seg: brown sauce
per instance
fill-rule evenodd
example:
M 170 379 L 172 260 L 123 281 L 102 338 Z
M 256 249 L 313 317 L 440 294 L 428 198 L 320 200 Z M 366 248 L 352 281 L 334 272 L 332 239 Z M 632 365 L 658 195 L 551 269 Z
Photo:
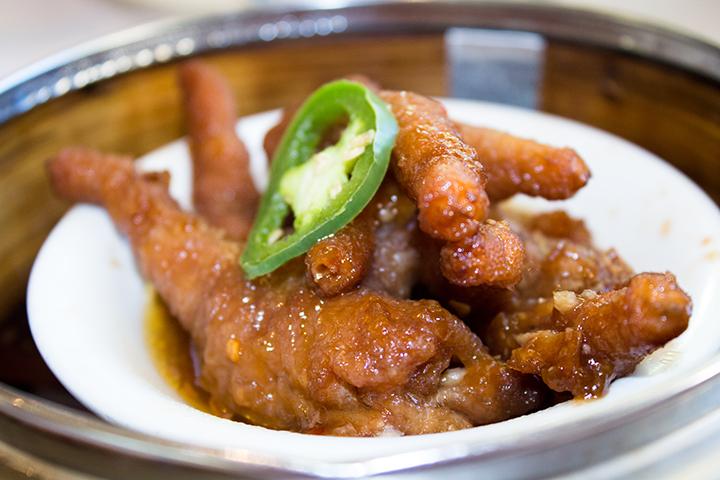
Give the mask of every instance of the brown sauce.
M 179 323 L 170 313 L 165 304 L 153 288 L 148 287 L 147 302 L 145 314 L 145 336 L 154 365 L 167 384 L 173 388 L 186 403 L 207 413 L 215 414 L 209 403 L 208 394 L 197 385 L 191 343 L 189 336 L 182 328 Z

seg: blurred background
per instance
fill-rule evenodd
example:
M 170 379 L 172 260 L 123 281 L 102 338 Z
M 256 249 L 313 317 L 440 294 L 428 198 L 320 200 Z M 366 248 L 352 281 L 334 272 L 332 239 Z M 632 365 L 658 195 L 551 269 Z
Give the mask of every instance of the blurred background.
M 220 11 L 249 5 L 266 6 L 273 3 L 284 4 L 293 2 L 275 2 L 268 0 L 117 0 L 0 0 L 0 78 L 6 76 L 19 68 L 60 50 L 97 37 L 154 20 L 170 17 Z M 563 4 L 604 11 L 669 26 L 720 45 L 720 0 L 554 0 L 535 3 Z M 347 3 L 343 0 L 321 0 L 316 3 L 323 6 L 341 5 Z

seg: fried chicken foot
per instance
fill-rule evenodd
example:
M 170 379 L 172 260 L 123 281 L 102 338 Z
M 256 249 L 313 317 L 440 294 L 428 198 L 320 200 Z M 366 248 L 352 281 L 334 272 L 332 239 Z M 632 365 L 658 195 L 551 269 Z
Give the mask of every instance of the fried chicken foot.
M 419 228 L 432 237 L 445 241 L 441 255 L 441 271 L 451 283 L 465 287 L 485 285 L 505 287 L 514 285 L 521 280 L 523 271 L 524 249 L 522 242 L 506 225 L 495 222 L 484 222 L 489 204 L 485 191 L 485 175 L 476 153 L 462 141 L 441 104 L 429 98 L 408 92 L 382 91 L 381 96 L 390 106 L 398 122 L 399 132 L 391 161 L 394 175 L 409 196 L 417 202 Z
M 374 221 L 369 214 L 363 212 L 360 216 L 334 234 L 317 242 L 306 254 L 305 261 L 309 281 L 315 284 L 319 292 L 326 297 L 334 296 L 349 291 L 360 283 L 369 270 L 373 259 L 374 243 Z
M 473 126 L 461 123 L 455 123 L 463 140 L 477 151 L 478 158 L 485 168 L 487 179 L 486 191 L 492 202 L 508 198 L 517 193 L 522 193 L 532 196 L 538 196 L 551 200 L 565 199 L 570 197 L 587 183 L 590 177 L 589 169 L 580 156 L 571 148 L 557 148 L 488 128 Z
M 298 260 L 254 281 L 246 280 L 236 261 L 241 247 L 197 217 L 180 211 L 161 181 L 136 174 L 130 159 L 79 149 L 66 149 L 47 164 L 52 185 L 64 199 L 103 204 L 120 230 L 128 236 L 144 277 L 151 281 L 185 329 L 189 331 L 200 360 L 200 382 L 219 414 L 242 418 L 266 427 L 318 433 L 349 435 L 376 435 L 389 430 L 409 434 L 451 430 L 521 415 L 539 407 L 543 390 L 534 377 L 515 372 L 488 354 L 477 337 L 464 324 L 433 301 L 398 300 L 363 288 L 324 301 L 307 285 L 303 264 Z M 449 390 L 442 377 L 454 357 L 466 368 L 466 375 Z
M 603 395 L 610 382 L 617 378 L 631 373 L 643 358 L 683 332 L 687 327 L 691 309 L 691 300 L 678 286 L 672 274 L 643 273 L 632 278 L 626 287 L 599 295 L 588 292 L 580 297 L 571 292 L 557 292 L 552 315 L 539 324 L 542 329 L 542 323 L 550 323 L 549 328 L 525 333 L 521 341 L 522 346 L 512 351 L 509 365 L 518 371 L 540 375 L 548 386 L 558 392 L 569 391 L 577 398 L 588 398 Z
M 390 107 L 397 121 L 399 130 L 391 160 L 391 166 L 395 177 L 410 198 L 417 203 L 419 227 L 433 238 L 449 241 L 457 241 L 473 235 L 486 216 L 489 203 L 485 190 L 485 176 L 474 149 L 465 144 L 449 119 L 443 106 L 435 100 L 409 92 L 381 91 L 380 96 Z
M 179 76 L 188 133 L 188 140 L 193 162 L 193 196 L 195 209 L 212 224 L 225 230 L 232 239 L 244 239 L 251 228 L 259 198 L 259 194 L 254 185 L 249 168 L 249 154 L 235 131 L 236 118 L 235 105 L 231 88 L 219 73 L 201 61 L 188 61 L 179 67 Z

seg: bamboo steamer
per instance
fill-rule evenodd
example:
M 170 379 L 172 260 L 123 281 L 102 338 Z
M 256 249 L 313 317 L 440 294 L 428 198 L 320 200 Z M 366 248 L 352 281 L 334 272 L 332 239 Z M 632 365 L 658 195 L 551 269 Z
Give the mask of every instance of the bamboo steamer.
M 456 26 L 531 31 L 544 37 L 537 97 L 537 108 L 602 128 L 642 146 L 677 166 L 719 202 L 720 192 L 720 48 L 663 29 L 593 13 L 520 3 L 498 4 L 479 2 L 401 2 L 364 4 L 350 1 L 345 8 L 327 10 L 309 1 L 307 10 L 247 9 L 231 15 L 158 23 L 72 50 L 0 82 L 0 329 L 0 431 L 0 458 L 8 474 L 26 469 L 49 478 L 63 473 L 100 475 L 116 478 L 164 476 L 218 478 L 237 473 L 285 478 L 291 474 L 353 475 L 385 472 L 428 463 L 422 456 L 411 460 L 383 459 L 371 465 L 290 465 L 248 453 L 240 459 L 225 452 L 205 451 L 153 439 L 109 425 L 88 414 L 61 387 L 43 364 L 29 338 L 23 304 L 30 266 L 44 238 L 67 207 L 52 196 L 44 172 L 44 161 L 63 146 L 79 144 L 138 156 L 184 135 L 174 62 L 190 56 L 200 55 L 229 78 L 238 100 L 238 116 L 270 109 L 300 100 L 318 84 L 349 73 L 362 72 L 389 88 L 403 88 L 431 95 L 452 96 L 445 30 Z M 558 452 L 596 447 L 598 462 L 618 454 L 612 439 L 623 438 L 625 450 L 648 440 L 638 432 L 641 422 L 648 422 L 655 438 L 673 430 L 683 418 L 661 422 L 663 408 L 673 410 L 674 402 L 697 403 L 684 421 L 696 420 L 709 412 L 706 399 L 720 396 L 720 362 L 713 362 L 652 412 L 629 418 L 624 428 L 618 425 L 580 440 L 571 435 L 556 440 Z M 457 465 L 472 462 L 481 472 L 504 472 L 520 478 L 531 472 L 559 473 L 581 467 L 571 462 L 551 462 L 537 452 L 551 448 L 539 441 L 522 449 L 509 448 L 499 452 L 469 452 L 442 458 L 455 463 L 434 465 L 448 473 Z

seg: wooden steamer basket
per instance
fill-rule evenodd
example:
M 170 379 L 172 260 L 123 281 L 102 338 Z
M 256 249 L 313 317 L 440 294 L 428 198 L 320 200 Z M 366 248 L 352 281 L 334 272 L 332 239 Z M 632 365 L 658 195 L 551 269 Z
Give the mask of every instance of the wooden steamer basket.
M 468 446 L 377 458 L 369 462 L 343 463 L 292 462 L 248 452 L 209 450 L 175 444 L 112 426 L 85 411 L 62 388 L 44 366 L 29 337 L 23 303 L 29 270 L 39 247 L 66 207 L 50 193 L 43 167 L 45 159 L 69 143 L 140 155 L 184 135 L 174 61 L 200 54 L 227 75 L 239 97 L 239 116 L 298 101 L 321 82 L 352 72 L 363 72 L 390 88 L 403 88 L 433 95 L 467 95 L 531 106 L 605 129 L 638 144 L 677 166 L 720 202 L 720 54 L 719 48 L 674 32 L 620 18 L 550 6 L 472 2 L 417 2 L 365 3 L 348 1 L 343 8 L 323 9 L 321 2 L 307 2 L 307 10 L 249 8 L 230 15 L 150 24 L 87 44 L 35 65 L 0 83 L 0 329 L 0 446 L 1 474 L 57 478 L 64 474 L 82 474 L 116 478 L 228 478 L 239 475 L 279 478 L 310 475 L 350 477 L 403 470 L 407 478 L 433 471 L 444 474 L 467 472 L 516 478 L 566 473 L 601 463 L 690 425 L 709 422 L 720 399 L 720 356 L 670 390 L 666 397 L 627 411 L 599 426 L 549 432 L 541 438 L 527 438 L 481 451 Z M 483 91 L 474 91 L 461 80 L 488 68 L 515 72 L 516 85 L 501 81 Z M 473 55 L 494 48 L 492 55 Z M 448 30 L 461 27 L 479 30 Z

